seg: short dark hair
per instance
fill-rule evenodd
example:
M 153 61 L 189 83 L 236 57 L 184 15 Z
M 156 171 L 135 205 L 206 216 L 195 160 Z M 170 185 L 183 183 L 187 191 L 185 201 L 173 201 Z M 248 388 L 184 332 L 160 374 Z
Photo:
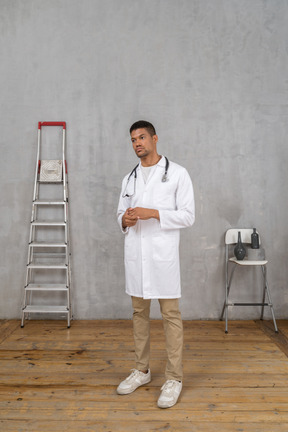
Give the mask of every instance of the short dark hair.
M 146 129 L 151 136 L 156 135 L 156 131 L 154 127 L 150 122 L 144 120 L 140 120 L 136 122 L 130 127 L 130 133 L 131 135 L 132 131 L 143 128 L 144 129 Z

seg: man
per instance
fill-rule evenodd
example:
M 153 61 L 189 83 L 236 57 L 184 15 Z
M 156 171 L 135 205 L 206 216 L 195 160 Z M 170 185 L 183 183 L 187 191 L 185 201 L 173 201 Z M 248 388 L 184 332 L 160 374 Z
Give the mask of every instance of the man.
M 126 292 L 132 297 L 133 313 L 133 325 L 136 367 L 127 379 L 121 382 L 117 389 L 117 393 L 122 395 L 131 393 L 139 387 L 152 381 L 149 365 L 150 343 L 150 307 L 151 299 L 158 299 L 160 306 L 165 334 L 167 355 L 168 359 L 165 374 L 166 380 L 157 403 L 160 408 L 167 408 L 175 405 L 181 392 L 183 374 L 182 369 L 183 329 L 178 300 L 181 296 L 179 254 L 180 228 L 191 226 L 195 219 L 193 186 L 188 173 L 185 169 L 157 153 L 157 143 L 158 139 L 154 126 L 147 121 L 138 121 L 131 126 L 130 132 L 133 148 L 140 161 L 139 165 L 123 179 L 117 214 L 120 227 L 125 236 L 125 258 Z

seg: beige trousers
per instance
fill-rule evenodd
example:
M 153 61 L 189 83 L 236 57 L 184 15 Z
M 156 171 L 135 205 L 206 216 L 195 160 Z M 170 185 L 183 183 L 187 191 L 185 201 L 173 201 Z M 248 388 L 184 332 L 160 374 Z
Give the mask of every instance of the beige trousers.
M 183 328 L 178 299 L 158 299 L 162 316 L 166 342 L 167 360 L 165 374 L 166 380 L 175 380 L 182 381 L 183 377 L 182 363 L 183 343 Z M 133 315 L 133 327 L 135 347 L 135 351 L 136 369 L 143 371 L 149 369 L 150 349 L 150 310 L 151 300 L 136 297 L 132 297 Z

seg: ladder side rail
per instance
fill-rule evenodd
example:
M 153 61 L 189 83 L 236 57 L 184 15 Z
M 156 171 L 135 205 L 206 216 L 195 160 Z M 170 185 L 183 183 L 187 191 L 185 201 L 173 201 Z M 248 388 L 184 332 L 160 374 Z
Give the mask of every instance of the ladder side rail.
M 32 242 L 33 241 L 29 242 L 28 248 L 28 250 L 27 265 L 28 265 L 32 262 L 33 256 L 33 251 L 31 249 L 33 248 L 29 247 L 29 246 Z M 32 227 L 32 224 L 30 228 L 31 231 L 34 230 L 34 227 Z
M 67 247 L 67 263 L 66 261 L 67 269 L 66 279 L 67 293 L 67 305 L 69 312 L 69 316 L 71 320 L 72 318 L 72 301 L 71 282 L 71 258 L 70 260 L 71 255 L 69 245 Z
M 66 209 L 67 225 L 67 243 L 70 249 L 70 223 L 69 219 L 70 215 L 69 213 L 70 213 L 68 205 L 68 202 L 66 202 Z
M 69 246 L 68 243 L 68 227 L 67 220 L 64 228 L 64 230 L 65 244 L 67 245 L 66 252 L 66 263 L 67 261 L 67 250 Z
M 69 303 L 69 309 L 70 319 L 73 319 L 72 308 L 72 301 L 73 291 L 71 275 L 71 270 L 72 272 L 71 265 L 71 261 L 69 257 L 69 265 L 68 269 L 69 275 L 68 273 L 69 283 L 68 289 Z
M 40 164 L 41 136 L 41 128 L 38 123 L 37 146 L 37 151 L 36 160 L 35 173 L 33 193 L 32 207 L 30 227 L 29 240 L 29 244 L 34 240 L 35 234 L 35 227 L 32 226 L 32 222 L 36 219 L 37 215 L 37 210 L 34 204 L 38 196 L 39 187 L 38 178 L 40 168 Z M 31 281 L 33 274 L 33 270 L 27 267 L 31 262 L 33 258 L 33 253 L 32 249 L 28 246 L 27 266 L 26 270 L 25 289 Z M 23 308 L 28 304 L 26 303 L 31 302 L 31 297 L 29 292 L 29 299 L 27 299 L 27 292 L 24 288 L 24 295 Z M 23 315 L 24 318 L 24 312 Z
M 69 321 L 73 319 L 72 306 L 73 302 L 72 300 L 73 294 L 72 277 L 71 272 L 72 274 L 72 266 L 71 257 L 72 255 L 70 237 L 70 213 L 68 197 L 68 171 L 67 173 L 67 181 L 66 185 L 67 187 L 66 191 L 67 195 L 66 194 L 67 199 L 66 204 L 66 213 L 67 221 L 66 219 L 67 245 L 66 251 L 67 255 L 67 262 L 68 266 L 67 283 L 68 296 L 69 314 Z M 70 322 L 68 322 L 68 327 L 70 327 Z
M 37 206 L 33 203 L 38 199 L 39 189 L 39 175 L 41 160 L 40 162 L 41 146 L 41 128 L 38 122 L 37 152 L 35 174 L 33 194 L 32 207 L 30 226 L 29 245 L 34 241 L 35 237 L 35 228 L 32 223 L 37 217 Z M 27 267 L 32 262 L 33 258 L 33 248 L 28 246 L 28 252 L 26 273 L 26 277 L 24 293 L 23 310 L 22 320 L 21 325 L 23 328 L 25 315 L 24 308 L 29 304 L 31 304 L 32 300 L 32 293 L 30 292 L 27 293 L 26 287 L 28 286 L 31 281 L 33 277 L 33 269 Z
M 38 207 L 35 204 L 35 200 L 36 202 L 39 198 L 39 177 L 36 181 L 36 188 L 34 189 L 33 198 L 32 207 L 31 222 L 35 221 L 37 218 L 37 211 Z M 41 161 L 39 161 L 39 166 L 40 168 Z M 39 176 L 39 173 L 38 174 Z
M 30 228 L 29 244 L 31 244 L 35 239 L 35 224 L 32 223 L 36 221 L 37 221 L 37 215 L 38 211 L 37 205 L 36 207 L 34 203 L 32 203 L 32 212 L 30 226 L 31 230 Z
M 39 168 L 40 160 L 40 156 L 41 138 L 41 128 L 38 128 L 38 140 L 37 149 L 36 166 L 35 175 L 34 186 L 33 197 L 33 201 L 37 200 L 36 199 L 37 189 L 37 184 Z
M 64 198 L 63 196 L 65 203 L 67 200 L 67 188 L 66 181 L 67 183 L 66 172 L 67 167 L 66 162 L 66 154 L 65 156 L 66 150 L 66 129 L 63 128 L 63 132 L 62 151 L 62 161 L 63 179 L 63 188 Z
M 66 264 L 66 278 L 67 296 L 67 300 L 66 298 L 67 304 L 67 319 L 68 323 L 67 324 L 68 328 L 70 328 L 70 322 L 72 314 L 71 313 L 71 307 L 70 288 L 70 266 L 69 262 L 67 263 Z
M 68 207 L 67 210 L 66 217 L 67 217 L 66 221 L 65 234 L 66 252 L 66 263 L 69 264 L 70 260 L 70 249 L 69 232 L 69 223 L 68 216 L 69 218 L 68 211 Z
M 67 175 L 67 191 L 66 212 L 66 231 L 67 239 L 66 237 L 67 243 L 66 253 L 67 273 L 67 291 L 68 299 L 67 297 L 69 313 L 68 327 L 70 327 L 70 322 L 73 318 L 72 309 L 72 296 L 73 294 L 71 284 L 72 284 L 71 271 L 71 255 L 70 230 L 70 216 L 69 212 L 68 195 L 68 172 Z
M 65 242 L 67 246 L 66 251 L 66 257 L 65 261 L 68 266 L 69 266 L 69 235 L 68 214 L 68 193 L 67 182 L 68 174 L 67 170 L 66 153 L 66 128 L 63 128 L 62 153 L 62 161 L 63 183 L 63 188 L 64 210 L 64 219 L 66 224 L 65 227 Z M 67 285 L 68 291 L 70 286 L 69 282 L 69 278 L 67 276 Z M 68 274 L 68 269 L 67 272 Z
M 34 201 L 32 204 L 32 212 L 30 226 L 29 245 L 35 241 L 36 230 L 36 226 L 32 223 L 35 222 L 37 220 L 38 206 L 34 204 Z M 34 248 L 28 247 L 28 260 L 27 264 L 31 263 L 33 261 L 34 253 Z M 39 181 L 37 181 L 36 190 L 36 199 L 38 199 L 39 185 Z
M 67 201 L 65 201 L 64 204 L 64 220 L 67 224 L 68 218 L 68 210 Z

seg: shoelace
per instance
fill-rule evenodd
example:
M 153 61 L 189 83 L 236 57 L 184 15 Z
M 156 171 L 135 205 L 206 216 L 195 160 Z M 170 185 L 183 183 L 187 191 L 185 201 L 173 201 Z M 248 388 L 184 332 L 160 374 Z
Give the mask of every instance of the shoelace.
M 131 369 L 132 372 L 126 380 L 129 381 L 134 378 L 134 377 L 139 375 L 139 373 L 141 373 L 139 370 L 135 369 Z
M 175 385 L 176 385 L 176 382 L 172 380 L 169 380 L 165 382 L 161 389 L 162 392 L 162 390 L 166 393 L 170 393 Z

